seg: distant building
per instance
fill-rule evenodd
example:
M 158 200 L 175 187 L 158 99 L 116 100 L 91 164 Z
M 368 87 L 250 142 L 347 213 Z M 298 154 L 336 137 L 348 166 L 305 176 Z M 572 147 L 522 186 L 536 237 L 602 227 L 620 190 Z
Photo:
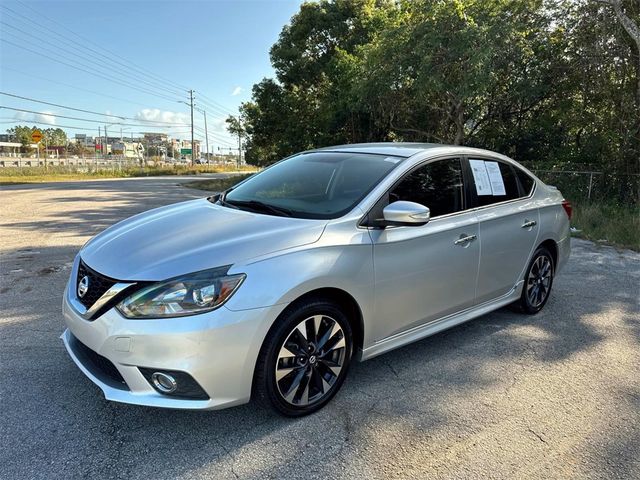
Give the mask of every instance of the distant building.
M 135 158 L 142 159 L 144 156 L 144 152 L 145 150 L 143 144 L 139 142 L 129 142 L 125 141 L 123 142 L 115 142 L 111 144 L 111 150 L 112 154 L 117 155 L 121 155 L 125 157 L 130 159 Z
M 145 143 L 151 146 L 157 146 L 162 145 L 168 142 L 168 135 L 164 133 L 147 132 L 143 133 Z
M 174 157 L 176 156 L 179 158 L 183 156 L 189 156 L 189 153 L 181 153 L 185 150 L 191 148 L 191 140 L 186 140 L 176 139 L 172 138 L 169 141 L 171 151 L 174 153 Z M 201 148 L 200 141 L 194 140 L 195 145 L 195 149 L 193 159 L 197 159 L 200 158 L 201 152 Z
M 92 147 L 95 145 L 95 141 L 94 137 L 86 135 L 87 134 L 78 134 L 76 133 L 74 138 L 76 142 L 77 143 L 85 147 Z

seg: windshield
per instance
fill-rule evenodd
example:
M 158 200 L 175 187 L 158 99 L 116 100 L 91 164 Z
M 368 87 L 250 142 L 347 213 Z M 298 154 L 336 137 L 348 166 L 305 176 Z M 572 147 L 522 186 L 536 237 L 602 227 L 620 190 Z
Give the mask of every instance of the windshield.
M 314 152 L 301 154 L 278 163 L 229 191 L 223 199 L 224 203 L 236 207 L 276 215 L 284 215 L 302 218 L 313 218 L 324 219 L 337 218 L 348 212 L 358 203 L 404 158 L 400 157 L 371 154 L 336 152 Z

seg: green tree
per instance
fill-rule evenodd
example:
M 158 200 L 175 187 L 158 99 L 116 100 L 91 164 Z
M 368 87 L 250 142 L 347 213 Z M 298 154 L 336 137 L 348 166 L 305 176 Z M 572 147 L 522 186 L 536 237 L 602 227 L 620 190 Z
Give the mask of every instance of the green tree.
M 247 142 L 247 161 L 257 164 L 270 163 L 297 150 L 340 142 L 351 142 L 367 138 L 368 130 L 360 137 L 361 130 L 355 125 L 367 123 L 347 94 L 351 87 L 352 80 L 349 75 L 354 72 L 346 67 L 341 58 L 354 54 L 360 47 L 369 43 L 387 21 L 396 8 L 392 1 L 372 0 L 325 0 L 315 3 L 304 3 L 289 25 L 284 28 L 278 40 L 271 50 L 271 58 L 278 79 L 265 79 L 253 87 L 253 101 L 245 104 L 241 108 L 249 138 Z
M 19 125 L 6 130 L 8 134 L 12 137 L 15 142 L 23 144 L 21 148 L 22 153 L 27 153 L 30 149 L 30 145 L 33 143 L 31 137 L 32 132 L 37 129 L 35 127 L 31 127 Z
M 637 27 L 640 23 L 640 1 L 627 0 L 402 0 L 395 2 L 366 0 L 326 0 L 302 5 L 270 51 L 276 79 L 264 79 L 253 87 L 252 100 L 241 106 L 242 124 L 246 130 L 247 160 L 256 164 L 267 164 L 297 151 L 330 144 L 367 141 L 426 141 L 472 145 L 496 150 L 538 167 L 575 166 L 629 173 L 640 172 L 640 46 Z
M 58 128 L 48 128 L 43 130 L 42 129 L 43 137 L 43 141 L 49 146 L 67 146 L 67 135 L 62 129 Z

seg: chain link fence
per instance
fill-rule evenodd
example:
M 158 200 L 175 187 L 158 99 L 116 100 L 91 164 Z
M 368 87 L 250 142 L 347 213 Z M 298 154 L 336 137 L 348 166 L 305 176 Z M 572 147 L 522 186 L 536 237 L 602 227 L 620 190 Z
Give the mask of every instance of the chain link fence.
M 598 203 L 635 206 L 640 206 L 640 174 L 622 174 L 593 171 L 566 171 L 544 170 L 532 170 L 541 180 L 550 185 L 556 186 L 568 200 L 583 203 Z

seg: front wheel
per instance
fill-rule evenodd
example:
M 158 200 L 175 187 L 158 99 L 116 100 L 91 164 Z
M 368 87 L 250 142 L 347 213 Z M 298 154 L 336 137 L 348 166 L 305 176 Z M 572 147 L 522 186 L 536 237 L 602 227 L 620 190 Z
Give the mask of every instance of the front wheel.
M 539 247 L 535 252 L 525 274 L 525 281 L 520 299 L 516 304 L 519 310 L 528 314 L 534 314 L 539 312 L 544 306 L 549 298 L 553 282 L 554 274 L 554 262 L 551 253 L 544 247 Z
M 348 369 L 353 349 L 352 331 L 347 318 L 338 306 L 324 300 L 312 300 L 286 311 L 277 321 L 261 349 L 254 380 L 254 393 L 259 400 L 266 400 L 281 414 L 294 417 L 306 415 L 317 411 L 330 401 L 342 385 Z

